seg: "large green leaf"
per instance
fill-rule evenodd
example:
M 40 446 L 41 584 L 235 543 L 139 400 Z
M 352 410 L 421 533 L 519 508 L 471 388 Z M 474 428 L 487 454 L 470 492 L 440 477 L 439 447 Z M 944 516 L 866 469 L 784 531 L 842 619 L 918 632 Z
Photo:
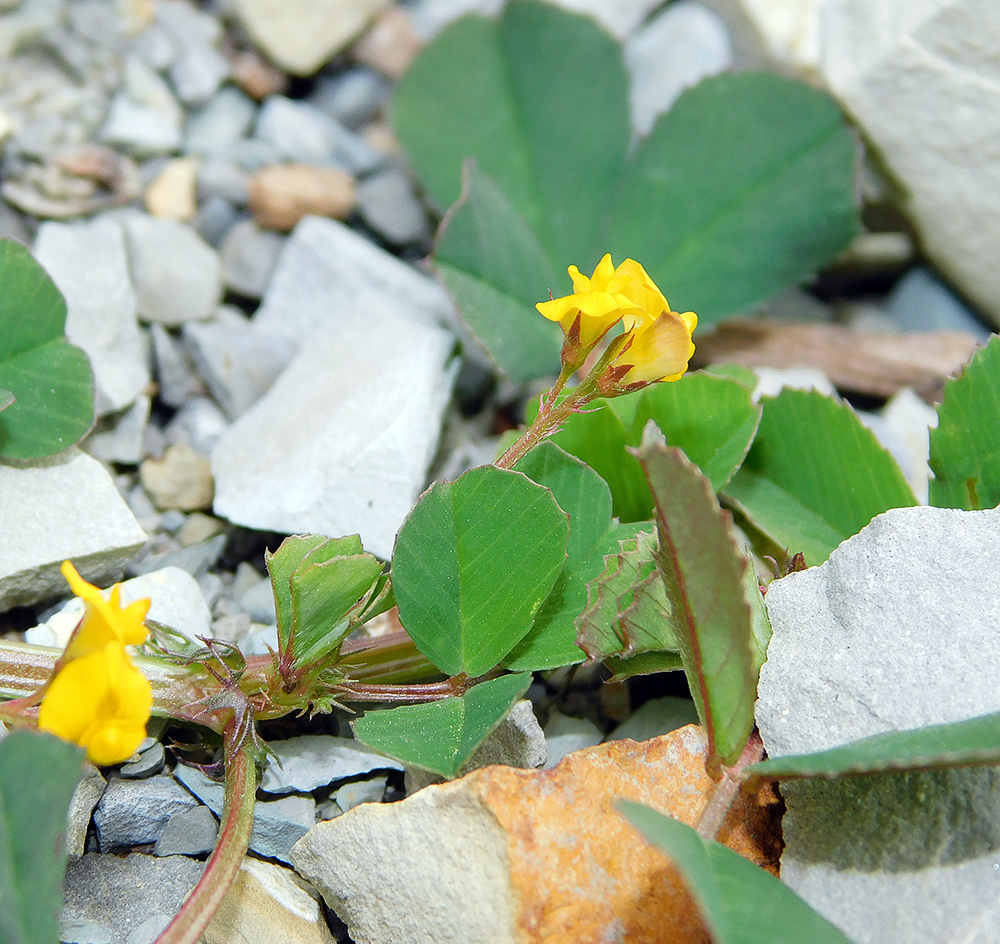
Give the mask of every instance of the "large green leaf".
M 534 0 L 511 0 L 499 20 L 468 15 L 448 26 L 427 46 L 398 84 L 391 110 L 394 127 L 431 197 L 442 211 L 459 197 L 460 168 L 466 157 L 473 157 L 485 174 L 494 179 L 515 209 L 524 216 L 552 261 L 592 268 L 603 254 L 602 226 L 619 181 L 629 141 L 628 81 L 619 45 L 592 20 Z
M 89 430 L 94 418 L 93 377 L 87 355 L 65 339 L 66 304 L 53 282 L 25 248 L 12 240 L 2 239 L 0 243 L 0 388 L 13 394 L 15 401 L 0 413 L 0 455 L 21 459 L 39 458 L 62 451 L 77 441 Z
M 393 558 L 393 585 L 401 621 L 420 651 L 447 674 L 480 676 L 499 662 L 528 634 L 541 603 L 549 596 L 566 560 L 570 524 L 550 492 L 521 473 L 489 466 L 470 470 L 453 483 L 438 483 L 426 491 L 404 522 L 397 537 Z
M 744 777 L 784 780 L 820 777 L 825 778 L 876 773 L 891 770 L 928 770 L 958 766 L 993 765 L 1000 763 L 1000 712 L 961 721 L 914 729 L 885 732 L 823 751 L 804 755 L 788 755 L 767 760 L 744 768 Z
M 69 802 L 82 774 L 83 750 L 49 734 L 23 730 L 10 733 L 0 744 L 0 940 L 5 944 L 55 944 L 59 939 L 58 915 L 62 904 L 61 888 L 66 866 L 65 832 Z
M 798 283 L 846 247 L 858 230 L 855 191 L 856 142 L 835 102 L 829 96 L 802 83 L 770 73 L 743 73 L 714 76 L 685 91 L 639 146 L 625 179 L 612 228 L 611 249 L 617 256 L 639 259 L 677 310 L 695 309 L 703 325 L 750 307 L 781 288 Z
M 671 858 L 684 878 L 715 944 L 850 944 L 850 939 L 816 912 L 778 879 L 719 842 L 704 839 L 691 827 L 638 803 L 622 800 L 617 806 L 630 823 Z
M 757 678 L 754 665 L 751 611 L 745 593 L 744 573 L 748 564 L 735 543 L 728 514 L 720 508 L 709 481 L 680 450 L 653 441 L 636 451 L 653 492 L 659 544 L 656 560 L 666 588 L 677 647 L 680 652 L 691 692 L 708 736 L 709 769 L 735 763 L 752 730 Z
M 822 563 L 839 543 L 860 531 L 872 518 L 890 508 L 916 505 L 916 499 L 895 461 L 861 422 L 850 407 L 817 392 L 785 389 L 775 398 L 765 398 L 759 429 L 745 461 L 724 490 L 724 496 L 743 512 L 758 529 L 791 553 L 802 552 L 810 565 Z
M 464 321 L 502 371 L 518 383 L 558 371 L 562 334 L 559 326 L 541 316 L 534 306 L 561 283 L 526 220 L 472 161 L 466 164 L 462 197 L 450 210 L 440 230 L 435 255 L 435 268 L 456 301 Z
M 475 685 L 463 695 L 423 704 L 369 712 L 352 724 L 356 737 L 372 748 L 406 763 L 451 778 L 457 775 L 462 765 L 504 717 L 516 701 L 524 694 L 531 682 L 530 673 L 519 673 L 500 677 Z
M 930 504 L 972 510 L 993 508 L 1000 504 L 1000 338 L 994 336 L 986 346 L 977 352 L 960 377 L 946 382 L 942 402 L 938 408 L 938 426 L 930 431 L 930 467 L 934 474 L 929 486 Z

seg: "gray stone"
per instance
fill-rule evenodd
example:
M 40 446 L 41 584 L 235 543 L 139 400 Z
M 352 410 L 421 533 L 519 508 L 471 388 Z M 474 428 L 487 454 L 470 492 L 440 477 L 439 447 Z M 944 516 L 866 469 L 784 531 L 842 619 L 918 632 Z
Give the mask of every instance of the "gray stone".
M 185 443 L 201 455 L 209 454 L 229 425 L 217 406 L 207 397 L 200 396 L 190 400 L 181 407 L 164 430 L 164 441 L 169 445 Z
M 126 940 L 125 944 L 153 944 L 159 937 L 172 920 L 171 916 L 156 914 L 148 918 L 132 931 Z
M 766 601 L 774 632 L 760 679 L 757 719 L 769 756 L 818 751 L 882 732 L 962 720 L 1000 710 L 1000 696 L 987 653 L 995 651 L 1000 622 L 1000 579 L 992 562 L 1000 553 L 1000 510 L 973 512 L 934 508 L 907 508 L 888 511 L 836 549 L 825 564 L 771 583 Z M 919 942 L 994 941 L 1000 912 L 996 896 L 997 850 L 1000 846 L 1000 773 L 990 767 L 800 782 L 782 788 L 787 805 L 783 828 L 787 845 L 782 861 L 782 879 L 859 943 L 903 940 Z
M 156 842 L 170 817 L 196 805 L 196 801 L 167 774 L 161 774 L 144 780 L 129 780 L 112 777 L 94 813 L 94 820 L 100 851 L 106 852 L 116 848 Z
M 84 855 L 87 834 L 93 812 L 103 793 L 106 786 L 106 780 L 93 764 L 85 762 L 83 776 L 74 791 L 68 810 L 66 838 L 66 850 L 70 859 L 75 859 Z
M 155 71 L 162 72 L 168 69 L 177 57 L 178 52 L 177 45 L 170 32 L 161 25 L 154 22 L 141 32 L 132 43 L 131 52 L 142 60 Z
M 239 211 L 233 204 L 221 197 L 210 197 L 200 204 L 194 223 L 195 228 L 205 241 L 214 247 L 218 247 L 231 227 L 240 217 Z
M 144 438 L 150 415 L 151 401 L 148 396 L 139 396 L 131 406 L 119 414 L 110 414 L 103 417 L 81 443 L 82 447 L 91 455 L 105 462 L 137 465 L 144 456 Z
M 428 239 L 431 231 L 426 212 L 415 194 L 409 177 L 401 168 L 391 167 L 358 182 L 357 190 L 358 211 L 366 223 L 376 232 L 390 243 L 397 245 L 403 245 Z
M 271 582 L 269 578 L 265 577 L 259 579 L 251 586 L 242 591 L 236 598 L 242 608 L 258 623 L 267 624 L 274 622 L 276 617 L 273 591 Z
M 170 79 L 181 101 L 188 105 L 198 105 L 208 100 L 231 73 L 230 63 L 214 45 L 221 37 L 221 25 L 215 17 L 182 0 L 176 0 L 167 4 L 156 4 L 155 15 L 158 23 L 164 26 L 176 43 L 178 53 L 169 68 Z
M 221 245 L 221 255 L 223 279 L 228 288 L 246 297 L 258 299 L 263 296 L 285 242 L 285 237 L 275 231 L 262 229 L 252 220 L 244 220 L 237 223 L 230 229 Z
M 390 557 L 396 532 L 426 483 L 427 472 L 435 451 L 457 363 L 452 357 L 454 340 L 449 331 L 401 316 L 396 308 L 373 299 L 371 304 L 340 313 L 339 324 L 313 335 L 271 389 L 225 432 L 210 457 L 216 486 L 214 512 L 245 527 L 291 533 L 360 534 L 366 547 L 383 558 Z
M 544 729 L 545 738 L 547 745 L 547 759 L 544 767 L 552 768 L 570 753 L 602 743 L 603 735 L 599 728 L 589 719 L 572 717 L 553 711 Z
M 208 158 L 200 163 L 198 170 L 198 194 L 200 199 L 205 200 L 220 196 L 235 207 L 245 206 L 248 201 L 248 188 L 250 175 L 244 168 L 230 160 L 219 158 Z
M 698 83 L 701 79 L 724 71 L 733 65 L 727 29 L 721 19 L 709 9 L 691 0 L 678 0 L 664 9 L 627 39 L 623 50 L 625 61 L 631 75 L 630 89 L 632 125 L 634 133 L 641 137 L 649 133 L 659 115 L 667 111 L 683 90 Z
M 165 751 L 161 742 L 154 742 L 151 746 L 140 751 L 138 759 L 122 765 L 117 773 L 124 779 L 145 779 L 160 773 L 163 769 L 165 762 Z
M 364 803 L 374 802 L 378 803 L 382 801 L 387 785 L 387 776 L 382 776 L 374 778 L 346 783 L 335 792 L 335 802 L 340 811 L 345 812 Z
M 376 112 L 388 99 L 391 89 L 389 81 L 373 68 L 355 67 L 334 75 L 322 75 L 308 100 L 311 104 L 350 129 L 357 129 L 374 117 Z
M 258 106 L 244 93 L 233 86 L 226 86 L 218 91 L 205 105 L 190 115 L 185 130 L 185 150 L 189 153 L 211 155 L 228 158 L 235 144 L 250 131 Z
M 146 556 L 141 561 L 133 562 L 129 569 L 136 574 L 143 574 L 162 569 L 179 568 L 198 580 L 215 564 L 225 548 L 226 538 L 225 534 L 221 534 L 201 543 Z
M 88 854 L 68 864 L 66 876 L 62 923 L 80 926 L 85 922 L 112 930 L 114 944 L 124 944 L 133 932 L 156 916 L 172 919 L 204 871 L 204 864 L 183 856 L 160 858 L 138 854 L 125 856 Z
M 125 564 L 145 543 L 146 536 L 115 487 L 114 482 L 100 462 L 74 447 L 56 456 L 16 467 L 0 464 L 0 533 L 18 536 L 16 541 L 0 542 L 0 611 L 65 594 L 68 586 L 59 569 L 64 560 L 71 559 L 85 579 L 94 582 L 112 581 L 120 577 Z
M 96 407 L 98 414 L 118 411 L 130 405 L 149 383 L 148 344 L 136 321 L 137 301 L 130 278 L 124 236 L 120 227 L 110 220 L 98 219 L 92 222 L 67 224 L 46 222 L 39 227 L 33 251 L 36 259 L 47 271 L 65 298 L 68 311 L 66 325 L 67 338 L 86 352 L 94 372 L 96 389 Z
M 59 939 L 62 944 L 118 944 L 119 940 L 113 931 L 107 928 L 89 921 L 63 917 L 60 920 L 60 934 Z
M 605 739 L 609 741 L 629 738 L 636 741 L 644 741 L 670 732 L 686 725 L 700 723 L 693 700 L 667 696 L 662 698 L 647 701 L 637 709 Z
M 181 407 L 194 398 L 206 392 L 204 384 L 181 343 L 161 325 L 155 323 L 149 326 L 160 400 L 167 405 L 176 408 Z
M 354 739 L 322 735 L 304 735 L 285 740 L 269 742 L 269 747 L 276 757 L 264 773 L 260 788 L 265 792 L 279 794 L 312 791 L 338 781 L 357 777 L 378 770 L 403 770 L 399 762 L 381 755 Z
M 983 345 L 989 340 L 990 331 L 950 290 L 927 270 L 922 268 L 916 268 L 909 271 L 897 284 L 885 302 L 886 312 L 900 331 L 934 331 L 941 330 L 962 331 L 972 334 Z
M 123 217 L 127 240 L 131 275 L 136 289 L 139 318 L 169 326 L 177 326 L 185 322 L 210 317 L 221 297 L 221 265 L 217 253 L 187 223 L 135 213 Z
M 211 809 L 206 806 L 200 805 L 188 810 L 173 814 L 166 824 L 153 850 L 156 856 L 165 856 L 179 854 L 195 856 L 210 852 L 214 847 L 218 832 L 219 824 Z
M 100 140 L 108 144 L 124 148 L 140 156 L 170 153 L 179 149 L 182 139 L 183 111 L 173 96 L 166 82 L 141 59 L 134 55 L 127 58 L 124 69 L 124 86 L 112 99 L 106 122 L 100 132 Z

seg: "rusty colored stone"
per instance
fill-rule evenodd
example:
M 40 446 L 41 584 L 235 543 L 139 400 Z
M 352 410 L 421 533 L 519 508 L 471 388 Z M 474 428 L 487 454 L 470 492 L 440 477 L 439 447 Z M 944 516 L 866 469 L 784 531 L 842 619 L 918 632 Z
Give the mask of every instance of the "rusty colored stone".
M 324 216 L 342 220 L 347 218 L 354 209 L 356 202 L 354 178 L 338 168 L 296 164 L 268 166 L 256 172 L 249 181 L 249 206 L 256 222 L 261 226 L 283 232 L 291 230 L 305 215 Z

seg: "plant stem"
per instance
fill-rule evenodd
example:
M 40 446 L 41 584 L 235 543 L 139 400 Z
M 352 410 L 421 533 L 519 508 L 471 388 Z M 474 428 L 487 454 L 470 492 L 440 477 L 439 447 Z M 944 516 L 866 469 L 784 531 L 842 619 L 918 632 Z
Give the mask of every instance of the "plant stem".
M 336 687 L 337 697 L 347 701 L 372 702 L 383 702 L 401 704 L 410 704 L 438 700 L 463 694 L 472 686 L 472 680 L 463 673 L 441 682 L 421 684 L 406 684 L 400 685 L 353 682 L 343 683 Z
M 722 777 L 716 784 L 709 800 L 702 813 L 697 826 L 698 833 L 705 839 L 715 839 L 739 793 L 742 781 L 741 772 L 746 766 L 758 762 L 763 757 L 763 744 L 758 731 L 755 726 L 735 766 L 722 768 Z
M 157 939 L 156 944 L 197 944 L 221 905 L 240 868 L 247 850 L 252 825 L 257 779 L 256 765 L 252 755 L 253 737 L 240 737 L 238 720 L 234 718 L 227 726 L 225 741 L 225 797 L 220 832 L 213 852 L 200 879 L 177 914 Z
M 558 390 L 561 386 L 558 382 L 544 398 L 534 421 L 521 436 L 494 464 L 497 468 L 510 469 L 533 448 L 558 431 L 568 418 L 594 396 L 594 390 L 588 385 L 583 384 L 561 401 L 557 402 Z

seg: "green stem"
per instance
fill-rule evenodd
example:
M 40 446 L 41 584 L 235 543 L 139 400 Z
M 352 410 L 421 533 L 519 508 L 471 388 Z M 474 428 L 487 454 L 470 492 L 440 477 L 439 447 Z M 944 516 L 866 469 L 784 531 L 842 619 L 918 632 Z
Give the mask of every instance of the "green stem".
M 216 914 L 238 873 L 247 850 L 252 825 L 257 779 L 256 765 L 252 756 L 253 738 L 240 736 L 238 719 L 234 718 L 227 724 L 225 743 L 225 796 L 220 832 L 213 852 L 200 879 L 177 914 L 157 939 L 156 944 L 196 944 Z
M 510 469 L 533 448 L 558 431 L 570 416 L 593 398 L 595 394 L 594 388 L 584 382 L 564 399 L 557 402 L 558 388 L 562 387 L 557 383 L 543 400 L 536 418 L 516 442 L 493 464 L 500 469 Z
M 758 730 L 754 728 L 736 764 L 730 767 L 723 767 L 721 779 L 716 783 L 711 796 L 699 819 L 697 830 L 702 837 L 708 839 L 715 839 L 724 824 L 725 820 L 739 793 L 742 781 L 742 771 L 746 767 L 761 760 L 763 753 L 763 744 Z

